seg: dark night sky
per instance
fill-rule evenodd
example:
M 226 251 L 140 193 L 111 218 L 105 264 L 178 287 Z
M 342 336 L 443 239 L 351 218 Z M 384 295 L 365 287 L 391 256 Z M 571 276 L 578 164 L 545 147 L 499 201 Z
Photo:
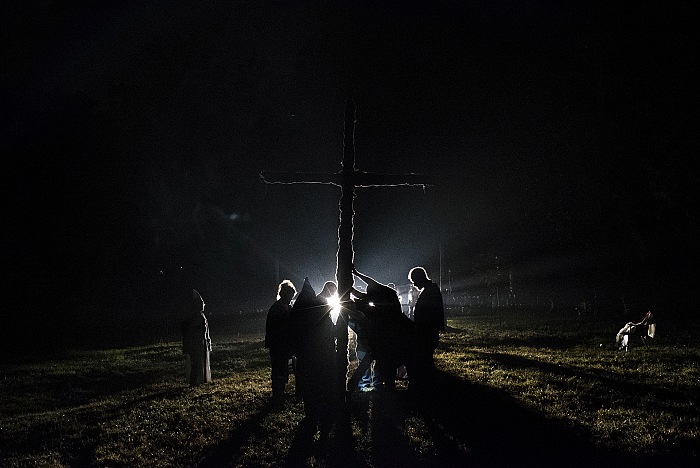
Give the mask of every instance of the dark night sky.
M 315 288 L 334 276 L 339 189 L 327 186 L 265 186 L 258 177 L 260 170 L 336 172 L 341 168 L 344 100 L 352 95 L 357 105 L 356 167 L 367 171 L 431 174 L 436 186 L 425 188 L 376 188 L 359 190 L 356 201 L 356 265 L 381 281 L 403 283 L 409 267 L 423 263 L 436 278 L 443 249 L 443 275 L 451 269 L 455 289 L 471 288 L 498 255 L 500 268 L 512 271 L 517 285 L 574 301 L 595 295 L 617 305 L 622 295 L 639 306 L 690 302 L 696 288 L 697 172 L 691 163 L 697 152 L 694 70 L 698 30 L 685 3 L 643 2 L 622 9 L 605 2 L 415 1 L 398 8 L 390 2 L 180 2 L 166 7 L 159 2 L 53 2 L 7 10 L 3 26 L 2 113 L 3 201 L 8 221 L 2 229 L 3 280 L 21 326 L 40 318 L 50 329 L 110 312 L 113 317 L 157 303 L 179 270 L 202 292 L 213 314 L 266 305 L 273 300 L 277 261 L 282 275 L 300 283 L 308 275 Z

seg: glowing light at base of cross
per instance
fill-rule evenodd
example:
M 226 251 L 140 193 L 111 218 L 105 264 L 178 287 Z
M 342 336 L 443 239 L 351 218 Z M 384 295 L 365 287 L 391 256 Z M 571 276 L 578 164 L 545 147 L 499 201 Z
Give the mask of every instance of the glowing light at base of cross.
M 331 319 L 334 325 L 336 324 L 340 313 L 341 307 L 340 298 L 337 294 L 333 294 L 331 297 L 327 298 L 328 305 L 332 307 L 330 314 Z

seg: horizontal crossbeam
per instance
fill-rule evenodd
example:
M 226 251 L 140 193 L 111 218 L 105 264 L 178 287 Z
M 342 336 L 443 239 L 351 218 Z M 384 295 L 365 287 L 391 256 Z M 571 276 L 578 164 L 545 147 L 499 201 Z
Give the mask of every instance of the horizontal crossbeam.
M 340 173 L 333 174 L 323 173 L 296 173 L 276 172 L 262 171 L 260 174 L 261 179 L 268 184 L 320 184 L 341 185 L 341 177 Z
M 354 186 L 359 187 L 398 186 L 429 186 L 433 185 L 427 176 L 423 174 L 382 174 L 359 171 L 355 171 L 353 176 Z
M 433 185 L 432 181 L 426 176 L 422 174 L 380 174 L 354 170 L 351 177 L 353 187 L 407 186 L 429 186 Z M 325 184 L 343 186 L 342 173 L 300 173 L 272 172 L 264 171 L 260 173 L 261 179 L 268 184 Z

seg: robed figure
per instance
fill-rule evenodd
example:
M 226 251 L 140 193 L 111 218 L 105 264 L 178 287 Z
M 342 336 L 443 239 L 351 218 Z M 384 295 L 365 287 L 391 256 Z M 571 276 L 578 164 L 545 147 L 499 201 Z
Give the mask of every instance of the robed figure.
M 205 304 L 201 296 L 198 291 L 193 289 L 192 301 L 186 309 L 184 318 L 181 326 L 182 338 L 182 346 L 183 352 L 186 356 L 186 370 L 187 380 L 192 387 L 201 384 L 211 382 L 210 357 L 210 353 L 212 349 L 212 345 L 209 333 L 208 322 L 204 313 Z
M 339 406 L 337 387 L 335 326 L 330 316 L 331 307 L 322 296 L 318 296 L 306 278 L 290 312 L 290 328 L 293 332 L 292 349 L 297 358 L 296 379 L 297 389 L 304 403 L 304 410 L 310 424 L 319 426 L 322 431 L 324 427 L 329 427 Z

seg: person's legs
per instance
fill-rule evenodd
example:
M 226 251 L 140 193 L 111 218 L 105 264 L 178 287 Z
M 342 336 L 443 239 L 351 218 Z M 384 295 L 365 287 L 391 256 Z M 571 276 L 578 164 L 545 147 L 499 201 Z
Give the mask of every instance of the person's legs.
M 398 360 L 392 354 L 388 353 L 377 359 L 375 366 L 375 377 L 377 384 L 380 388 L 395 389 L 396 387 L 395 383 L 398 365 Z
M 416 348 L 413 358 L 412 364 L 409 368 L 410 377 L 409 380 L 409 388 L 413 393 L 422 395 L 428 393 L 434 379 L 435 369 L 433 354 L 436 347 L 436 337 L 431 333 L 424 333 L 417 337 Z
M 367 391 L 371 390 L 373 382 L 372 381 L 372 366 L 369 366 L 360 379 L 358 383 L 358 389 L 361 391 Z M 358 362 L 363 362 L 366 358 L 369 359 L 368 354 L 365 349 L 363 349 L 358 346 L 357 351 Z
M 190 386 L 196 386 L 203 383 L 206 383 L 206 372 L 205 368 L 206 364 L 205 357 L 205 353 L 198 352 L 190 354 L 191 361 L 190 382 Z
M 284 353 L 277 350 L 270 349 L 271 365 L 271 382 L 273 397 L 276 398 L 282 398 L 284 395 L 285 387 L 288 380 L 288 356 Z

